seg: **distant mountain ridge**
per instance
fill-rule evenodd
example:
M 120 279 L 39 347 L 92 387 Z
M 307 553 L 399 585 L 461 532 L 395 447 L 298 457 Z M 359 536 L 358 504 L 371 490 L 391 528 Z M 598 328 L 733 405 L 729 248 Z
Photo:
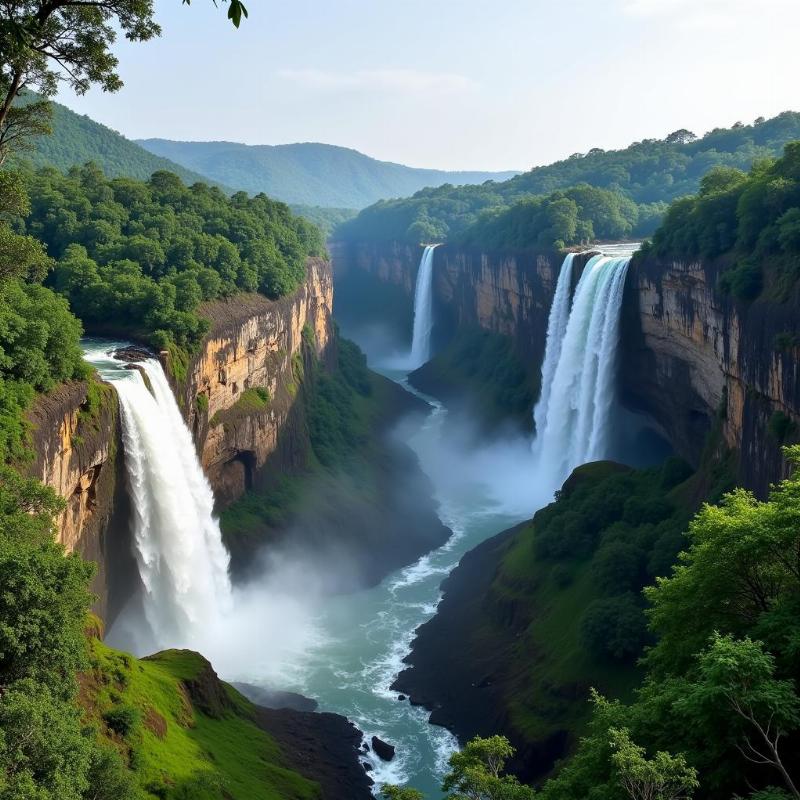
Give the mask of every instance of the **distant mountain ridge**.
M 62 170 L 91 161 L 97 163 L 109 177 L 128 177 L 146 181 L 156 170 L 167 170 L 179 175 L 186 184 L 216 182 L 183 166 L 146 150 L 116 131 L 84 115 L 80 115 L 58 103 L 52 102 L 52 134 L 36 138 L 34 150 L 22 154 L 22 160 L 29 161 L 35 166 L 53 166 Z M 30 92 L 31 97 L 37 96 Z
M 383 199 L 408 196 L 423 188 L 448 184 L 479 184 L 489 180 L 502 181 L 518 175 L 518 171 L 494 172 L 468 171 L 449 171 L 415 168 L 371 158 L 353 149 L 320 143 L 304 143 L 277 145 L 249 145 L 233 142 L 184 142 L 161 139 L 135 140 L 149 152 L 168 159 L 226 185 L 252 193 L 263 192 L 286 203 L 343 208 L 361 208 Z

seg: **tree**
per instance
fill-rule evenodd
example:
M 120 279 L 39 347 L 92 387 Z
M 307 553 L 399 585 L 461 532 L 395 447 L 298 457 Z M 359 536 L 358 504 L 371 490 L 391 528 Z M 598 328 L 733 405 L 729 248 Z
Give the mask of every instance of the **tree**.
M 161 30 L 153 17 L 153 0 L 8 0 L 2 4 L 2 24 L 0 30 L 0 165 L 13 147 L 24 147 L 29 137 L 49 132 L 49 107 L 45 101 L 39 101 L 15 108 L 14 104 L 25 89 L 36 89 L 46 97 L 54 95 L 59 81 L 66 81 L 77 94 L 83 94 L 94 84 L 107 91 L 117 91 L 123 84 L 117 71 L 118 61 L 111 51 L 119 29 L 130 42 L 143 42 L 159 35 Z M 240 0 L 229 0 L 228 17 L 237 28 L 248 11 Z
M 652 759 L 648 759 L 644 749 L 633 742 L 627 728 L 613 728 L 609 730 L 610 743 L 612 751 L 611 760 L 621 784 L 632 800 L 687 800 L 699 785 L 696 770 L 687 765 L 684 756 L 674 756 L 664 751 L 658 751 Z
M 692 132 L 687 129 L 680 129 L 671 133 L 665 138 L 665 142 L 669 144 L 687 144 L 697 140 L 698 137 Z
M 447 800 L 532 800 L 534 793 L 530 787 L 520 784 L 515 777 L 502 774 L 507 760 L 512 757 L 515 750 L 504 736 L 493 736 L 488 738 L 476 737 L 468 743 L 462 751 L 453 754 L 449 759 L 450 769 L 442 784 L 442 791 L 447 793 Z
M 393 785 L 384 785 L 381 790 L 381 797 L 385 800 L 424 800 L 423 794 L 417 790 L 410 787 L 401 787 Z
M 715 721 L 715 729 L 738 729 L 739 742 L 735 745 L 744 758 L 751 763 L 771 767 L 779 773 L 786 787 L 794 798 L 800 798 L 800 793 L 780 752 L 781 741 L 790 732 L 800 727 L 800 699 L 791 680 L 775 678 L 775 658 L 764 649 L 763 643 L 746 638 L 740 639 L 715 633 L 709 646 L 699 657 L 699 677 L 679 705 L 693 719 L 710 715 L 715 718 L 723 708 L 727 717 Z

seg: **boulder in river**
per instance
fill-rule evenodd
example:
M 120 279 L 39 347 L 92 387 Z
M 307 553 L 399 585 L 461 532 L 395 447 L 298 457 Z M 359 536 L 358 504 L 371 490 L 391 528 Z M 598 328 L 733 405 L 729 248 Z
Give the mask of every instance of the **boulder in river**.
M 373 736 L 371 740 L 372 749 L 378 757 L 387 762 L 392 760 L 395 755 L 395 747 L 382 740 L 376 736 Z

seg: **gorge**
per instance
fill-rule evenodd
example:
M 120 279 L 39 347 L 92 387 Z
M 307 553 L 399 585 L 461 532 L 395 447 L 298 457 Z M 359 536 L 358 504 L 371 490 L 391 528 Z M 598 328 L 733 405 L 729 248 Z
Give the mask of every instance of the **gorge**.
M 50 135 L 47 95 L 67 69 L 75 91 L 122 86 L 112 46 L 117 29 L 132 42 L 159 36 L 152 2 L 7 6 L 0 41 L 14 63 L 0 65 L 0 418 L 0 792 L 3 800 L 501 800 L 730 800 L 797 800 L 800 756 L 800 533 L 800 318 L 800 114 L 789 112 L 697 136 L 686 128 L 616 150 L 597 147 L 520 174 L 457 173 L 469 183 L 410 188 L 413 197 L 391 197 L 405 168 L 328 145 L 299 144 L 292 168 L 275 175 L 287 148 L 162 140 L 156 149 L 180 160 L 184 168 L 61 106 Z M 320 58 L 320 69 L 279 69 L 269 80 L 313 86 L 320 109 L 330 93 L 362 132 L 355 106 L 378 85 L 400 135 L 409 103 L 429 94 L 423 145 L 485 89 L 455 73 L 322 67 L 336 36 L 319 48 L 310 34 L 291 56 Z M 209 119 L 224 124 L 223 99 L 246 91 L 252 119 L 262 112 L 261 95 L 231 78 Z M 482 126 L 499 123 L 484 104 L 447 144 L 454 152 Z M 463 31 L 426 24 L 406 48 L 429 36 L 440 56 Z M 47 71 L 61 36 L 87 57 L 69 74 L 70 50 Z M 321 207 L 295 207 L 246 189 L 278 185 L 282 196 Z M 223 5 L 234 28 L 249 22 L 245 4 L 231 0 Z M 321 206 L 336 197 L 375 203 L 361 210 Z M 613 142 L 613 126 L 652 123 L 608 116 L 601 135 Z M 189 123 L 191 86 L 172 109 Z M 563 141 L 601 131 L 570 124 Z M 517 76 L 503 58 L 503 86 Z M 416 181 L 446 173 L 413 170 Z

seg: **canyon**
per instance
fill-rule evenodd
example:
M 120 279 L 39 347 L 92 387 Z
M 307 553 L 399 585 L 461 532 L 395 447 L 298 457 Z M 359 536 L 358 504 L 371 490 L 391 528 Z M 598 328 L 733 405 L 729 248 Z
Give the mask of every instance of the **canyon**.
M 799 322 L 795 305 L 762 298 L 748 304 L 737 302 L 717 289 L 720 264 L 663 262 L 645 254 L 632 262 L 624 294 L 621 332 L 619 394 L 625 407 L 645 414 L 678 455 L 697 468 L 707 448 L 734 456 L 736 480 L 763 498 L 769 486 L 787 474 L 779 425 L 792 432 L 800 419 L 800 389 L 795 332 Z M 510 338 L 520 362 L 534 374 L 541 366 L 550 307 L 563 254 L 545 250 L 487 252 L 446 243 L 436 249 L 434 272 L 435 341 L 440 346 L 466 330 L 478 329 Z M 421 248 L 399 243 L 337 242 L 331 246 L 335 264 L 337 315 L 350 319 L 350 305 L 357 300 L 360 312 L 392 326 L 396 318 L 384 310 L 391 295 L 397 308 L 410 309 Z M 574 260 L 573 285 L 592 253 L 580 253 Z M 375 308 L 363 301 L 376 285 L 381 301 Z

